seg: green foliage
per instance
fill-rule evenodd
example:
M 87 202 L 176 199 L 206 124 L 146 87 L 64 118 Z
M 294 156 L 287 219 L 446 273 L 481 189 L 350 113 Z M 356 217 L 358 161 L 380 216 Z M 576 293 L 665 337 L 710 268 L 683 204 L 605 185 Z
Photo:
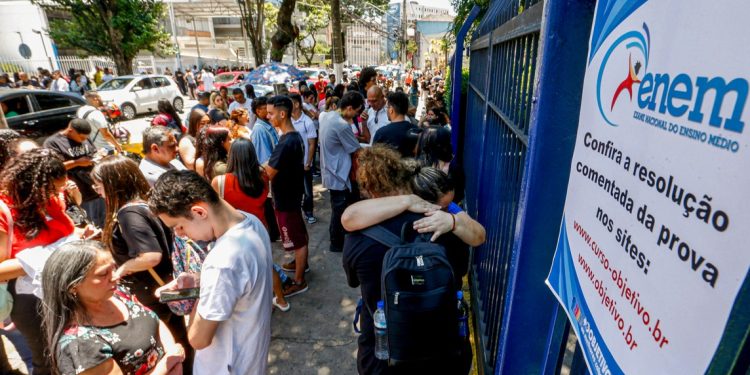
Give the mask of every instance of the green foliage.
M 161 2 L 154 0 L 33 0 L 34 3 L 50 10 L 62 11 L 70 15 L 69 19 L 54 20 L 50 25 L 50 35 L 58 45 L 70 48 L 77 48 L 93 55 L 107 54 L 114 59 L 119 72 L 132 73 L 132 61 L 140 50 L 148 50 L 160 54 L 172 52 L 169 34 L 164 31 L 160 21 L 165 16 L 165 5 Z
M 271 46 L 271 39 L 276 30 L 276 21 L 279 9 L 279 8 L 270 2 L 264 4 L 264 15 L 265 40 L 263 41 L 264 45 L 264 50 L 269 50 Z
M 445 76 L 445 82 L 444 101 L 446 105 L 448 112 L 450 113 L 452 104 L 451 99 L 453 86 L 452 85 L 452 75 L 450 71 L 450 68 L 446 68 Z M 461 90 L 462 96 L 467 94 L 468 90 L 469 76 L 469 68 L 465 67 L 462 70 L 462 75 Z
M 331 8 L 327 1 L 321 0 L 306 0 L 308 1 L 298 3 L 297 9 L 304 14 L 303 18 L 297 22 L 300 32 L 295 42 L 299 51 L 306 60 L 308 65 L 312 65 L 312 60 L 316 53 L 328 53 L 328 51 L 322 52 L 326 48 L 318 48 L 319 42 L 315 37 L 319 31 L 326 28 L 330 23 Z
M 474 5 L 478 5 L 480 7 L 480 11 L 479 15 L 474 22 L 467 36 L 467 41 L 470 40 L 471 36 L 486 12 L 490 4 L 490 0 L 450 0 L 456 14 L 451 29 L 450 38 L 451 36 L 451 44 L 455 43 L 455 39 L 461 27 L 471 11 Z

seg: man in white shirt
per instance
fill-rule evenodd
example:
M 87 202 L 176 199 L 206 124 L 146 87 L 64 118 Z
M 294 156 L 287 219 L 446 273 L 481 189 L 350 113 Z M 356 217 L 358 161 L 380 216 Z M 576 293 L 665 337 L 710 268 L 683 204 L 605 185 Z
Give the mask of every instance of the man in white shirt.
M 63 78 L 61 73 L 59 70 L 55 70 L 52 74 L 53 79 L 50 88 L 51 91 L 62 92 L 69 92 L 69 85 L 67 81 Z
M 140 161 L 139 168 L 152 188 L 161 175 L 170 170 L 183 170 L 187 169 L 180 161 L 176 159 L 178 143 L 171 129 L 164 126 L 150 126 L 144 130 L 143 135 L 144 158 Z
M 195 374 L 227 375 L 231 374 L 256 375 L 266 374 L 269 348 L 272 292 L 272 257 L 269 237 L 262 223 L 254 216 L 237 210 L 220 198 L 217 193 L 205 179 L 191 171 L 169 171 L 162 176 L 154 187 L 149 202 L 151 208 L 167 226 L 173 229 L 178 236 L 186 236 L 197 241 L 215 241 L 202 265 L 201 274 L 182 273 L 172 282 L 157 290 L 157 296 L 161 291 L 200 287 L 200 296 L 189 317 L 188 336 L 191 346 L 196 349 L 193 370 Z
M 373 85 L 367 92 L 367 101 L 371 107 L 367 111 L 363 112 L 360 118 L 366 121 L 366 126 L 368 127 L 370 136 L 369 144 L 371 145 L 377 131 L 381 128 L 390 123 L 387 113 L 386 102 L 382 89 L 378 85 Z
M 90 137 L 97 149 L 105 148 L 113 148 L 119 152 L 122 152 L 122 148 L 115 138 L 109 130 L 108 123 L 104 115 L 99 109 L 103 104 L 100 96 L 96 92 L 90 91 L 85 94 L 85 98 L 88 104 L 79 108 L 76 115 L 77 117 L 88 121 L 92 129 L 92 133 Z
M 303 140 L 307 140 L 304 144 L 304 187 L 303 202 L 302 206 L 306 220 L 309 224 L 313 224 L 317 222 L 317 218 L 313 216 L 313 185 L 312 181 L 313 177 L 313 163 L 314 155 L 317 145 L 317 132 L 312 119 L 302 112 L 302 97 L 298 94 L 292 94 L 288 96 L 292 100 L 293 106 L 291 116 L 292 124 L 297 132 L 299 132 Z
M 208 69 L 203 70 L 201 74 L 201 79 L 203 83 L 204 88 L 203 92 L 212 92 L 214 89 L 213 82 L 214 84 L 214 76 L 209 67 Z

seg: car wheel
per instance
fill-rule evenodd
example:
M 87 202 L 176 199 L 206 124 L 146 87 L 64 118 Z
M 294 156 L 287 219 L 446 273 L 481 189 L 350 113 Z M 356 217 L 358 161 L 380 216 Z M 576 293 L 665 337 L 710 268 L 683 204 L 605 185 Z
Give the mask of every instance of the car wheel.
M 121 106 L 121 108 L 122 116 L 127 120 L 131 120 L 135 118 L 136 114 L 136 110 L 134 106 L 132 104 L 126 103 Z
M 184 106 L 184 102 L 182 98 L 178 96 L 178 97 L 175 98 L 173 102 L 174 109 L 179 112 L 181 112 L 182 111 Z

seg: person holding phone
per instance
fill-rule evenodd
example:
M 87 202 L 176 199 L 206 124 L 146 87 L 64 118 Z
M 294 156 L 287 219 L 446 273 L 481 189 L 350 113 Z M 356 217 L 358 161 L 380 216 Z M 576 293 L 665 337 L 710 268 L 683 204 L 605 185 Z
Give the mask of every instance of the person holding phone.
M 145 373 L 162 375 L 183 374 L 184 348 L 175 342 L 167 326 L 161 322 L 155 313 L 141 305 L 127 290 L 117 287 L 116 265 L 112 256 L 98 241 L 77 241 L 61 245 L 49 258 L 42 274 L 42 285 L 44 297 L 43 311 L 45 332 L 52 366 L 61 374 L 89 373 L 98 374 L 136 374 Z
M 200 287 L 200 296 L 190 315 L 188 332 L 190 344 L 196 349 L 194 367 L 195 374 L 211 374 L 215 375 L 244 374 L 253 375 L 267 373 L 270 332 L 272 289 L 272 263 L 271 246 L 268 234 L 261 221 L 253 215 L 239 211 L 223 200 L 206 179 L 191 171 L 169 171 L 159 178 L 149 199 L 150 207 L 168 227 L 173 228 L 176 234 L 186 236 L 195 241 L 216 241 L 204 260 L 200 274 L 183 273 L 174 281 L 159 289 L 157 293 Z
M 109 248 L 118 267 L 114 272 L 115 277 L 123 282 L 143 305 L 154 311 L 165 324 L 169 327 L 177 342 L 182 344 L 186 351 L 186 364 L 190 364 L 193 352 L 188 343 L 186 328 L 182 317 L 173 314 L 167 306 L 159 301 L 153 294 L 161 283 L 171 281 L 173 272 L 170 254 L 173 244 L 173 232 L 151 212 L 146 203 L 151 188 L 134 160 L 121 156 L 110 156 L 103 159 L 92 172 L 95 190 L 105 199 L 107 216 L 102 236 L 102 242 Z M 186 371 L 191 367 L 186 366 Z

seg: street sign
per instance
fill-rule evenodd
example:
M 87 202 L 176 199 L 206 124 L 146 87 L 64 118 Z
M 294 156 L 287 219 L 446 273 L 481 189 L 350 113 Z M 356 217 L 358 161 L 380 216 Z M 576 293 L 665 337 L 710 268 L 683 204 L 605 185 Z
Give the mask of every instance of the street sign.
M 30 59 L 32 55 L 31 48 L 30 50 L 29 46 L 24 43 L 21 43 L 19 46 L 19 52 L 21 56 L 25 59 Z

